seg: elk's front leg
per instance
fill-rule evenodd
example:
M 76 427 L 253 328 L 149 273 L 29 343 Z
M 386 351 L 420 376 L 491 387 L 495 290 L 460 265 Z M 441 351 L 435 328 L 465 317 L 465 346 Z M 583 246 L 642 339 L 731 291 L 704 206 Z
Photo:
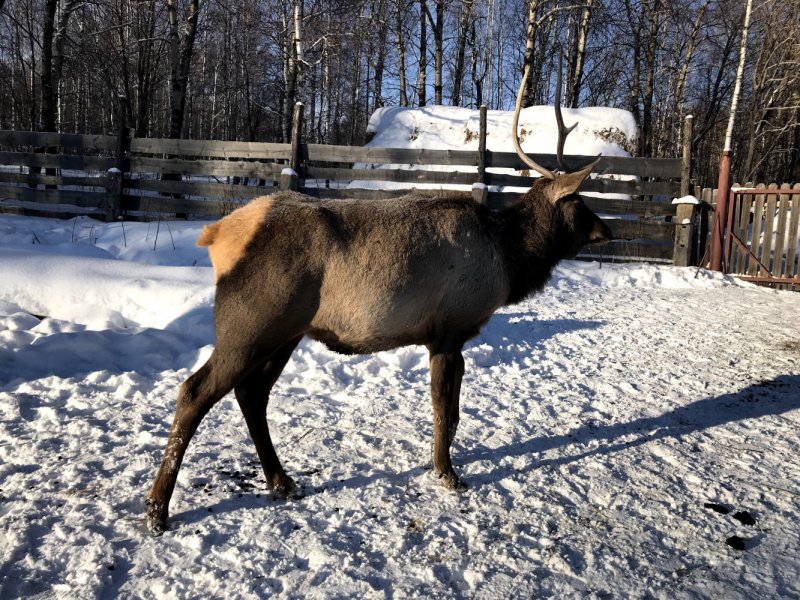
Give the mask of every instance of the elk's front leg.
M 464 363 L 460 350 L 452 352 L 431 352 L 430 362 L 431 376 L 431 385 L 434 419 L 434 433 L 433 464 L 435 473 L 442 479 L 443 485 L 449 489 L 460 492 L 465 491 L 467 487 L 454 472 L 450 456 L 450 446 L 454 438 L 459 418 L 459 398 L 461 381 L 464 370 Z

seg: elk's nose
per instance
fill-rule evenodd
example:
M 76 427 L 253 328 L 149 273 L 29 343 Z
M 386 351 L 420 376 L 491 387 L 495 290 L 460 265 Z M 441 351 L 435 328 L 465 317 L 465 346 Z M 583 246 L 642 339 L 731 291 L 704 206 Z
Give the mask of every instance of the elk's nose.
M 607 225 L 602 220 L 598 219 L 589 237 L 589 242 L 594 245 L 598 245 L 603 244 L 613 239 L 613 234 Z

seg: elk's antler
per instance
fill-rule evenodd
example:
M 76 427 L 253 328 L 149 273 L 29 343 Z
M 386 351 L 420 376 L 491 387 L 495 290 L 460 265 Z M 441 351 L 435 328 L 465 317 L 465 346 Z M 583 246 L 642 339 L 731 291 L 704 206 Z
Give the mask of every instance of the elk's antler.
M 558 164 L 565 173 L 572 173 L 564 158 L 563 151 L 567 136 L 578 126 L 577 122 L 568 128 L 565 127 L 561 110 L 561 91 L 562 85 L 563 57 L 559 52 L 559 68 L 557 78 L 557 83 L 555 101 L 555 110 L 558 129 L 557 156 Z M 594 167 L 599 161 L 602 155 L 600 154 L 593 161 L 577 170 L 583 170 L 590 166 Z
M 561 110 L 561 96 L 563 60 L 560 52 L 559 55 L 559 67 L 557 77 L 557 82 L 554 105 L 558 130 L 557 155 L 557 161 L 562 170 L 566 173 L 571 172 L 566 163 L 563 154 L 564 145 L 567 137 L 577 126 L 577 122 L 568 128 L 565 127 Z
M 565 173 L 572 173 L 564 158 L 563 151 L 567 136 L 573 131 L 578 124 L 577 122 L 568 128 L 564 124 L 561 108 L 561 93 L 563 64 L 560 52 L 555 102 L 555 110 L 558 129 L 557 153 L 557 160 L 560 167 Z M 522 81 L 516 102 L 513 123 L 513 138 L 515 149 L 522 160 L 532 168 L 548 179 L 556 179 L 556 173 L 540 166 L 524 153 L 519 142 L 517 131 L 522 98 L 530 70 L 530 65 L 526 65 Z M 596 159 L 578 170 L 583 170 L 589 167 L 593 167 L 599 162 L 601 154 Z
M 521 147 L 518 136 L 518 123 L 522 99 L 529 74 L 530 68 L 529 63 L 525 68 L 523 77 L 516 102 L 512 127 L 513 129 L 513 140 L 516 151 L 521 159 L 533 169 L 546 178 L 551 179 L 556 179 L 556 173 L 540 166 L 524 153 Z

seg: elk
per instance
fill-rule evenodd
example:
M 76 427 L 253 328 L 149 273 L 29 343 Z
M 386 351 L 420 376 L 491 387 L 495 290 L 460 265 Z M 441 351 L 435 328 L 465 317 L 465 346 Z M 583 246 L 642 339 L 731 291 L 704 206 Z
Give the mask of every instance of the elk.
M 467 489 L 454 470 L 449 452 L 459 421 L 459 396 L 464 367 L 461 349 L 501 306 L 517 303 L 544 288 L 559 260 L 576 255 L 587 244 L 602 244 L 613 238 L 610 230 L 584 203 L 576 191 L 598 161 L 571 173 L 563 158 L 564 141 L 571 130 L 564 127 L 557 97 L 556 114 L 559 130 L 557 156 L 563 175 L 541 167 L 522 151 L 517 136 L 521 99 L 529 72 L 526 68 L 516 105 L 513 123 L 515 148 L 522 160 L 543 176 L 511 206 L 496 212 L 474 201 L 469 193 L 413 192 L 394 200 L 317 200 L 291 191 L 255 200 L 205 229 L 196 244 L 208 247 L 216 280 L 215 320 L 216 346 L 208 361 L 180 386 L 174 420 L 157 476 L 147 498 L 146 525 L 156 536 L 167 527 L 168 507 L 185 451 L 201 420 L 222 397 L 233 390 L 254 443 L 269 487 L 284 498 L 294 497 L 297 485 L 280 464 L 270 437 L 266 413 L 270 391 L 302 337 L 307 336 L 342 354 L 371 353 L 413 344 L 426 346 L 430 355 L 431 392 L 434 416 L 433 469 L 447 489 L 459 492 Z

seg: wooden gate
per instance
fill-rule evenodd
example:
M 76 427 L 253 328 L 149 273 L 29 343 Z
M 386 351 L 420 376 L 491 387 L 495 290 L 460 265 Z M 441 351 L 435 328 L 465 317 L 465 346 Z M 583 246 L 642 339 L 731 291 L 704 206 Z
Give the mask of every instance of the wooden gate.
M 768 186 L 760 184 L 754 188 L 732 187 L 727 222 L 723 225 L 725 232 L 724 259 L 725 271 L 748 281 L 785 289 L 798 289 L 800 278 L 797 265 L 800 221 L 800 183 L 790 189 L 790 184 L 783 184 L 780 189 L 775 183 Z M 783 193 L 769 193 L 770 190 L 781 191 Z

